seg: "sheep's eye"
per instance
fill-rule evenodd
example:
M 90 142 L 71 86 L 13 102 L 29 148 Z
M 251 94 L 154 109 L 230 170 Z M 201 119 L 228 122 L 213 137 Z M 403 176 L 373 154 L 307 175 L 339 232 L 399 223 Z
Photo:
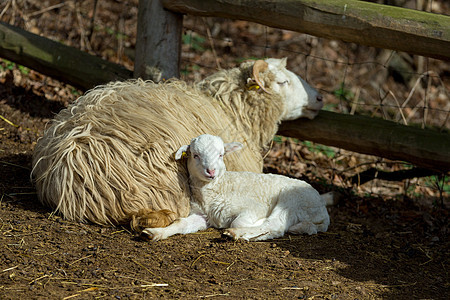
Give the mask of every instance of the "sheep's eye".
M 225 155 L 222 154 L 220 154 L 219 157 L 221 158 Z
M 199 155 L 197 154 L 195 154 L 193 155 L 194 159 L 198 159 L 199 157 Z
M 285 85 L 289 83 L 289 82 L 290 81 L 286 80 L 282 82 L 278 82 L 279 85 Z

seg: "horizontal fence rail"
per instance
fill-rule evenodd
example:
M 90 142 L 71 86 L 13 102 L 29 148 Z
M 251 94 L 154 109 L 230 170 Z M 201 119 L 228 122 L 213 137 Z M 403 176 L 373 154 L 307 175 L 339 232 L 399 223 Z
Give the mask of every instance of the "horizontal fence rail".
M 321 111 L 314 120 L 295 120 L 282 123 L 278 133 L 282 135 L 311 141 L 360 153 L 407 161 L 419 166 L 446 172 L 450 170 L 450 136 L 446 133 L 440 133 L 433 130 L 416 128 L 411 126 L 401 125 L 391 121 L 356 115 L 347 115 L 325 111 Z
M 113 80 L 132 78 L 133 72 L 120 65 L 109 62 L 101 58 L 87 53 L 63 44 L 10 25 L 0 21 L 0 57 L 13 61 L 47 75 L 68 83 L 78 88 L 86 90 Z
M 450 16 L 436 14 L 355 0 L 329 0 L 325 1 L 309 0 L 283 1 L 266 1 L 254 0 L 250 1 L 230 0 L 163 0 L 164 7 L 170 11 L 201 16 L 210 16 L 244 20 L 254 22 L 273 27 L 291 30 L 329 39 L 336 39 L 368 46 L 390 49 L 446 60 L 450 60 Z

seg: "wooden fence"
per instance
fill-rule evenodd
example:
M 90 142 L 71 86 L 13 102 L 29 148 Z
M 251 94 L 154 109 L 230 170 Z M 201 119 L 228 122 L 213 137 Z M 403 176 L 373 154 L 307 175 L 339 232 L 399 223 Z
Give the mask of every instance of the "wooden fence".
M 167 51 L 174 54 L 174 49 L 179 49 L 179 40 L 177 30 L 167 30 L 174 27 L 171 22 L 181 23 L 182 14 L 190 14 L 199 16 L 220 17 L 250 21 L 273 27 L 291 30 L 331 39 L 337 39 L 358 44 L 407 52 L 450 61 L 450 17 L 448 16 L 355 0 L 301 0 L 289 1 L 249 0 L 245 1 L 237 0 L 140 0 L 139 5 L 140 12 L 145 10 L 147 14 L 140 13 L 138 21 L 137 51 L 141 54 L 153 57 L 140 60 L 154 62 L 153 66 L 160 67 L 165 78 L 179 75 L 168 71 L 177 69 L 171 64 L 172 56 L 168 60 Z M 154 19 L 163 20 L 159 26 L 150 26 L 149 21 Z M 145 52 L 139 48 L 149 49 L 147 44 L 153 46 L 152 51 Z M 136 70 L 144 70 L 143 66 L 137 65 Z M 136 75 L 145 76 L 144 72 Z M 173 65 L 178 61 L 174 60 Z
M 403 51 L 450 61 L 450 17 L 436 14 L 352 0 L 295 0 L 289 1 L 249 0 L 245 1 L 233 0 L 140 0 L 139 8 L 134 77 L 155 79 L 155 73 L 165 78 L 178 77 L 181 53 L 182 14 L 222 17 L 251 21 L 266 25 L 359 44 Z M 427 129 L 420 129 L 368 117 L 338 114 L 324 111 L 314 120 L 299 120 L 282 123 L 279 134 L 307 140 L 362 153 L 385 157 L 391 159 L 408 161 L 419 166 L 444 172 L 450 171 L 450 134 Z M 87 89 L 110 80 L 131 78 L 133 72 L 115 64 L 0 22 L 0 56 L 36 70 L 44 74 L 57 77 L 82 89 Z

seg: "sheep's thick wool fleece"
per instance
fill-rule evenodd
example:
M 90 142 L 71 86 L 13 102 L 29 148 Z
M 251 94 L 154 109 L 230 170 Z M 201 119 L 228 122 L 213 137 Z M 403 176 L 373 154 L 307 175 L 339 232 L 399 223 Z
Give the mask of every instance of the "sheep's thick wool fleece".
M 201 187 L 196 184 L 191 185 L 195 200 L 204 212 L 208 212 L 207 218 L 210 225 L 217 228 L 228 228 L 233 220 L 232 216 L 237 216 L 250 208 L 253 215 L 257 216 L 262 219 L 268 216 L 275 206 L 282 208 L 286 211 L 285 219 L 307 220 L 313 223 L 321 223 L 323 227 L 327 227 L 329 223 L 328 213 L 324 201 L 316 190 L 310 185 L 303 181 L 288 178 L 284 176 L 272 174 L 258 174 L 250 172 L 237 172 L 227 171 L 220 177 Z M 284 204 L 291 205 L 295 203 L 292 207 L 283 207 Z M 282 202 L 277 201 L 282 197 Z
M 273 102 L 274 112 L 268 118 L 263 114 L 255 114 L 251 124 L 244 124 L 227 111 L 236 111 L 238 107 L 226 107 L 205 94 L 181 81 L 176 81 L 160 84 L 137 80 L 125 82 L 117 82 L 95 88 L 87 93 L 57 115 L 36 146 L 33 158 L 33 175 L 40 201 L 55 209 L 67 219 L 79 221 L 89 221 L 100 224 L 115 224 L 128 221 L 129 214 L 143 208 L 168 209 L 183 217 L 188 216 L 190 194 L 187 169 L 183 164 L 175 162 L 173 155 L 180 145 L 187 144 L 192 137 L 206 132 L 221 136 L 225 141 L 238 140 L 246 145 L 244 151 L 228 156 L 226 163 L 230 170 L 261 172 L 262 166 L 261 147 L 265 146 L 275 134 L 282 110 L 282 104 Z M 265 141 L 261 140 L 261 127 L 265 131 Z M 246 133 L 242 128 L 253 128 L 252 133 Z M 254 123 L 259 123 L 260 128 L 256 129 Z

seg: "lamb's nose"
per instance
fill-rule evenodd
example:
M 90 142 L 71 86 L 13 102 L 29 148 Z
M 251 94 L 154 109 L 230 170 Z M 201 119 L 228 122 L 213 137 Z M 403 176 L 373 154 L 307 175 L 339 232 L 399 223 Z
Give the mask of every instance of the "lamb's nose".
M 206 170 L 208 174 L 212 177 L 214 177 L 215 171 L 214 169 L 208 169 Z
M 316 99 L 318 102 L 322 102 L 323 100 L 323 96 L 322 95 L 318 95 L 317 94 Z

